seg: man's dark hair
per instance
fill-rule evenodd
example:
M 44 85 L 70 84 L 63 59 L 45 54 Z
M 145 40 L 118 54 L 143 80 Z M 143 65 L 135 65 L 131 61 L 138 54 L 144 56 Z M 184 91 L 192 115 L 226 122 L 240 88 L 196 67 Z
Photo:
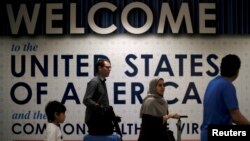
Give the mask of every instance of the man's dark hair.
M 55 113 L 65 113 L 66 109 L 66 107 L 61 103 L 57 101 L 52 101 L 48 102 L 48 103 L 45 108 L 45 112 L 47 117 L 48 122 L 53 122 L 55 119 Z
M 229 54 L 222 58 L 222 60 L 220 68 L 221 76 L 227 77 L 231 77 L 236 75 L 237 74 L 239 69 L 240 69 L 241 63 L 240 59 L 237 55 Z
M 106 59 L 100 59 L 96 62 L 95 67 L 95 74 L 99 73 L 98 72 L 98 68 L 100 67 L 104 67 L 104 62 L 106 61 L 110 63 L 111 63 L 110 60 Z

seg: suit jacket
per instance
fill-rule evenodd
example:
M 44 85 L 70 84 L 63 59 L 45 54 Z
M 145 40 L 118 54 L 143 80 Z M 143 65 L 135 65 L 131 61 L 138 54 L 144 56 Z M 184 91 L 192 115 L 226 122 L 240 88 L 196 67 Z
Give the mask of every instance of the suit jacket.
M 83 99 L 83 103 L 85 104 L 86 108 L 85 118 L 85 122 L 87 122 L 91 119 L 93 119 L 94 114 L 97 110 L 98 109 L 102 107 L 106 107 L 110 106 L 109 103 L 108 95 L 106 87 L 105 82 L 103 82 L 102 78 L 98 76 L 97 76 L 93 78 L 88 82 L 84 98 Z

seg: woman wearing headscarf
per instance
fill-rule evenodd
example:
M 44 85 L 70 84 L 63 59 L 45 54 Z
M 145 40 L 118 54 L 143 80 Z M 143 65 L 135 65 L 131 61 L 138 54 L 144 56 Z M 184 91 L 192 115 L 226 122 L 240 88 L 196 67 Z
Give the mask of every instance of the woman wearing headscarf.
M 165 89 L 164 84 L 164 79 L 162 78 L 155 78 L 150 81 L 149 86 L 148 95 L 144 98 L 140 111 L 140 118 L 142 118 L 141 128 L 139 136 L 138 141 L 170 141 L 170 140 L 167 134 L 167 129 L 166 124 L 167 126 L 167 120 L 171 118 L 178 119 L 179 115 L 177 113 L 173 114 L 169 114 L 168 107 L 168 105 L 166 101 L 163 96 L 164 94 Z

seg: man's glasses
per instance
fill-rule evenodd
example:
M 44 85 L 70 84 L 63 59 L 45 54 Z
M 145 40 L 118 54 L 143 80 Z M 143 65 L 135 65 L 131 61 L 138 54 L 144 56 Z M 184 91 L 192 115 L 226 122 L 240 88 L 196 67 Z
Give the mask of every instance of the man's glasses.
M 111 66 L 102 66 L 107 69 L 111 69 Z

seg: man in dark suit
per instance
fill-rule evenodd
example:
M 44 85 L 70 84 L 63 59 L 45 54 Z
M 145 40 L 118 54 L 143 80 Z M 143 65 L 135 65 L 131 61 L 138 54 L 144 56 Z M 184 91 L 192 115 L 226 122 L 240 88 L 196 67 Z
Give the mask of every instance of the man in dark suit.
M 96 76 L 93 78 L 88 82 L 84 98 L 83 97 L 83 102 L 86 107 L 85 119 L 85 123 L 86 123 L 88 127 L 88 131 L 90 135 L 109 135 L 113 134 L 114 128 L 111 117 L 107 113 L 108 110 L 110 110 L 111 106 L 110 107 L 108 95 L 105 82 L 107 77 L 109 76 L 111 69 L 111 64 L 109 60 L 103 59 L 102 60 L 98 60 L 96 64 L 95 69 Z

